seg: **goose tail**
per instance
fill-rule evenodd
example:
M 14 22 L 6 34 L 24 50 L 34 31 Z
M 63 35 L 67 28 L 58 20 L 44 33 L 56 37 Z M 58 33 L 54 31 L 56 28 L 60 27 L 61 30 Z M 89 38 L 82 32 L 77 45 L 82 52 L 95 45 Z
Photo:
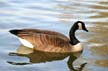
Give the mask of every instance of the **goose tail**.
M 10 33 L 15 35 L 19 35 L 17 34 L 22 30 L 13 29 L 15 30 L 9 30 Z

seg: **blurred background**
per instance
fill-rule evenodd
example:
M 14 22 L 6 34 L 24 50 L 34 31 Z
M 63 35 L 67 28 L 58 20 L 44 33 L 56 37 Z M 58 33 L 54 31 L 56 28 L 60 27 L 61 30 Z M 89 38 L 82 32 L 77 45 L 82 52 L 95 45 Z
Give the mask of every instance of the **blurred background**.
M 108 21 L 108 0 L 0 0 L 0 51 L 0 66 L 2 71 L 27 71 L 69 71 L 67 64 L 68 57 L 66 57 L 65 59 L 53 61 L 55 60 L 52 59 L 51 62 L 42 63 L 38 63 L 31 61 L 30 61 L 30 57 L 16 56 L 10 56 L 9 53 L 12 52 L 16 52 L 16 51 L 20 46 L 21 44 L 17 38 L 8 32 L 11 29 L 25 28 L 44 29 L 56 31 L 62 33 L 68 37 L 68 35 L 70 28 L 73 24 L 75 22 L 79 20 L 84 21 L 89 31 L 89 33 L 84 32 L 80 31 L 77 31 L 76 36 L 77 34 L 77 37 L 82 43 L 84 47 L 84 50 L 80 57 L 74 62 L 74 67 L 77 67 L 83 63 L 86 62 L 88 63 L 84 68 L 82 71 L 108 71 Z M 8 63 L 7 61 L 20 62 L 31 62 L 34 64 L 18 65 L 13 65 Z M 38 57 L 30 56 L 34 58 L 34 59 L 37 58 L 38 60 Z

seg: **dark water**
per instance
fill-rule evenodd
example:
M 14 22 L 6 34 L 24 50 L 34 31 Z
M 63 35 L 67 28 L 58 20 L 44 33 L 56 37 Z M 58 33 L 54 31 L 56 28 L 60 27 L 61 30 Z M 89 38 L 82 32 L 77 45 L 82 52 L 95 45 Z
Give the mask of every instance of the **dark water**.
M 68 36 L 68 32 L 73 23 L 78 20 L 81 20 L 85 22 L 88 29 L 89 29 L 89 33 L 81 32 L 83 31 L 78 31 L 76 34 L 79 39 L 82 43 L 84 47 L 84 50 L 80 57 L 73 63 L 75 68 L 79 67 L 82 64 L 86 62 L 87 63 L 83 69 L 82 71 L 108 71 L 108 25 L 107 20 L 108 22 L 108 1 L 106 0 L 77 0 L 79 1 L 73 0 L 0 0 L 0 47 L 0 63 L 1 71 L 69 71 L 69 69 L 67 63 L 69 57 L 65 57 L 68 55 L 64 54 L 60 55 L 58 54 L 54 54 L 50 55 L 49 53 L 44 53 L 40 52 L 29 55 L 13 55 L 10 53 L 16 52 L 18 48 L 19 50 L 21 44 L 17 38 L 8 32 L 8 30 L 16 28 L 36 28 L 52 30 L 60 32 Z M 24 51 L 22 50 L 22 52 L 26 52 Z

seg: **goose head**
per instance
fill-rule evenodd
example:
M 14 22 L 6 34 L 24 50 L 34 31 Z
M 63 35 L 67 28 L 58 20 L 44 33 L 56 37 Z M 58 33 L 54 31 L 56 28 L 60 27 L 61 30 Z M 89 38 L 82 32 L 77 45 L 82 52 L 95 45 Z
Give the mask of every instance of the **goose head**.
M 86 29 L 85 23 L 81 21 L 77 21 L 77 23 L 76 21 L 72 27 L 72 30 L 76 31 L 77 30 L 83 30 L 87 32 L 88 32 L 87 27 Z
M 71 28 L 69 33 L 70 39 L 71 44 L 73 45 L 77 45 L 77 44 L 81 42 L 76 38 L 75 34 L 76 30 L 83 30 L 87 32 L 88 32 L 87 27 L 86 29 L 85 23 L 81 21 L 76 21 L 78 22 L 75 22 Z

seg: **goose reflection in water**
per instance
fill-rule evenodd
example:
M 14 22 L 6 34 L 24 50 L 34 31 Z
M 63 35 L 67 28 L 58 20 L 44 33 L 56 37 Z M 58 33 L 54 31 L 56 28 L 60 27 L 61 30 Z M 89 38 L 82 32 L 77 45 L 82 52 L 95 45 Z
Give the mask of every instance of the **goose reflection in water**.
M 25 57 L 29 58 L 29 62 L 28 63 L 26 62 L 22 62 L 22 63 L 11 61 L 6 61 L 10 64 L 15 65 L 24 65 L 36 63 L 50 62 L 53 61 L 62 60 L 69 56 L 69 58 L 67 62 L 67 64 L 68 68 L 72 71 L 83 71 L 81 70 L 85 67 L 86 63 L 80 65 L 80 68 L 76 69 L 74 69 L 73 64 L 74 60 L 78 59 L 77 58 L 76 55 L 77 56 L 80 57 L 78 56 L 83 52 L 75 53 L 76 57 L 75 55 L 74 57 L 73 54 L 69 53 L 52 53 L 39 51 L 35 51 L 22 45 L 21 44 L 21 48 L 20 46 L 16 51 L 16 53 L 9 53 L 9 56 L 18 56 Z

